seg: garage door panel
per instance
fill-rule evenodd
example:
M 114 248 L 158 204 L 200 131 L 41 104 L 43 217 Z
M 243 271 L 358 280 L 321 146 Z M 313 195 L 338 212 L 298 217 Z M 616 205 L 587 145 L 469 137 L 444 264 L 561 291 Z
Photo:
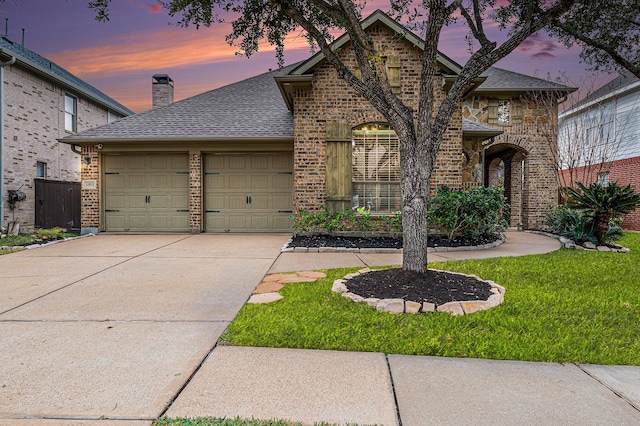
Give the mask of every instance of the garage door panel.
M 105 173 L 104 179 L 105 187 L 105 230 L 110 231 L 152 231 L 156 232 L 177 231 L 186 232 L 189 228 L 189 185 L 188 154 L 169 154 L 165 155 L 104 155 Z
M 133 174 L 128 176 L 126 188 L 131 189 L 146 189 L 148 185 L 147 180 L 147 176 L 142 174 Z
M 247 226 L 246 225 L 247 221 L 247 217 L 243 215 L 232 215 L 230 216 L 229 217 L 229 229 L 232 231 L 243 231 L 247 230 Z
M 265 215 L 256 215 L 252 214 L 251 217 L 251 229 L 254 231 L 260 231 L 264 232 L 269 231 L 269 217 Z
M 259 172 L 260 171 L 266 171 L 270 169 L 269 164 L 270 157 L 264 156 L 252 156 L 251 159 L 251 171 Z
M 121 157 L 125 162 L 126 163 L 127 158 L 128 160 L 128 164 L 123 167 L 123 170 L 127 168 L 133 170 L 143 170 L 147 168 L 147 158 L 143 156 L 134 156 L 132 157 Z
M 270 197 L 267 195 L 255 195 L 251 196 L 251 211 L 254 212 L 257 210 L 267 210 L 270 208 L 269 203 Z
M 231 171 L 246 170 L 247 166 L 247 158 L 243 156 L 229 156 L 228 159 L 228 169 Z
M 122 207 L 129 207 L 135 209 L 147 209 L 146 196 L 142 195 L 131 195 L 126 197 L 127 199 L 124 206 Z
M 219 196 L 208 196 L 205 198 L 205 202 L 208 210 L 220 210 L 225 208 L 225 197 L 223 196 L 217 195 Z
M 276 190 L 290 190 L 293 186 L 293 179 L 292 175 L 279 174 L 272 176 L 271 187 Z
M 232 175 L 228 177 L 228 188 L 231 189 L 236 190 L 240 190 L 247 189 L 247 176 L 241 175 Z
M 270 180 L 268 175 L 264 174 L 258 174 L 260 175 L 255 175 L 251 176 L 251 189 L 254 190 L 267 190 L 270 186 Z
M 258 232 L 289 231 L 293 186 L 292 171 L 293 157 L 291 153 L 276 153 L 272 154 L 238 154 L 208 155 L 205 159 L 205 209 L 218 211 L 205 214 L 205 226 L 207 231 L 218 232 Z M 284 213 L 278 212 L 284 209 Z
M 228 203 L 226 203 L 226 207 L 227 209 L 236 210 L 245 210 L 247 205 L 247 198 L 244 196 L 229 195 L 231 196 L 228 196 Z
M 275 231 L 286 232 L 291 230 L 291 223 L 290 216 L 288 215 L 277 215 L 273 217 L 273 230 Z
M 272 197 L 272 206 L 274 210 L 291 210 L 292 208 L 292 203 L 291 196 L 283 195 L 277 195 Z

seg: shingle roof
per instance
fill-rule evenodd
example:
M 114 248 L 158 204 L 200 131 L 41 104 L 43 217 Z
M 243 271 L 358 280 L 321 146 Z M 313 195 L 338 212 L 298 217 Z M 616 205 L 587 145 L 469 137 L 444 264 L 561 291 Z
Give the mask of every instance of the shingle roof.
M 463 117 L 462 124 L 463 133 L 470 135 L 485 136 L 489 137 L 498 135 L 503 133 L 503 131 L 484 125 L 480 123 L 469 120 Z
M 620 74 L 613 79 L 596 90 L 592 93 L 588 95 L 577 103 L 571 109 L 575 109 L 599 98 L 617 91 L 640 81 L 640 78 L 637 77 L 629 71 L 625 71 L 624 73 Z
M 495 67 L 491 67 L 482 74 L 486 79 L 474 92 L 525 91 L 535 90 L 542 91 L 554 91 L 568 93 L 575 91 L 577 89 L 569 87 L 550 81 L 518 73 Z
M 56 81 L 66 88 L 76 91 L 78 95 L 83 95 L 101 104 L 105 107 L 123 115 L 130 115 L 134 112 L 102 92 L 69 72 L 56 64 L 19 44 L 13 42 L 6 37 L 0 36 L 0 53 L 7 57 L 15 56 L 17 63 L 27 67 L 33 71 L 41 74 Z
M 293 115 L 287 108 L 274 79 L 275 76 L 284 75 L 299 64 L 294 64 L 276 71 L 272 71 L 157 108 L 125 118 L 115 122 L 65 137 L 63 141 L 68 143 L 105 141 L 112 140 L 201 140 L 226 139 L 293 138 Z

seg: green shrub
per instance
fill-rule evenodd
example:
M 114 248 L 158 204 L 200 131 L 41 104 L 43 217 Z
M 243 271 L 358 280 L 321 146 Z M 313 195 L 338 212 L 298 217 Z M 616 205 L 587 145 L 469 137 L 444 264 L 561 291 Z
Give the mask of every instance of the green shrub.
M 368 232 L 402 232 L 402 221 L 400 212 L 396 212 L 393 216 L 373 216 L 370 211 L 362 208 L 356 209 L 347 208 L 343 211 L 337 212 L 331 212 L 324 206 L 315 211 L 300 210 L 296 215 L 291 216 L 293 223 L 292 229 L 297 233 L 333 233 L 337 231 Z
M 429 201 L 428 216 L 428 222 L 437 226 L 445 232 L 450 240 L 457 235 L 462 235 L 474 238 L 479 236 L 496 234 L 504 232 L 509 227 L 509 206 L 501 188 L 493 187 L 478 187 L 465 190 L 453 190 L 445 186 L 438 188 L 436 197 Z
M 619 232 L 615 232 L 615 226 L 619 226 L 615 221 L 623 214 L 627 214 L 640 206 L 640 194 L 636 194 L 633 188 L 629 185 L 622 187 L 615 183 L 611 183 L 607 186 L 597 183 L 593 183 L 588 187 L 578 181 L 578 188 L 568 188 L 569 206 L 573 208 L 584 212 L 590 215 L 593 219 L 593 233 L 598 242 L 607 242 L 612 240 Z M 612 230 L 612 220 L 614 229 Z

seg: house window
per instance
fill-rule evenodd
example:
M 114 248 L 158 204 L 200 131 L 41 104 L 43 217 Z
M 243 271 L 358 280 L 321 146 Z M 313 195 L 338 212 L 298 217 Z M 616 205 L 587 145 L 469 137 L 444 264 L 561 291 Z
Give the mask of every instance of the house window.
M 510 100 L 498 100 L 497 118 L 498 124 L 511 124 L 511 114 L 510 110 L 511 108 L 511 104 Z
M 108 121 L 106 122 L 111 123 L 120 120 L 122 117 L 119 115 L 111 111 L 108 111 Z
M 400 210 L 401 206 L 400 185 L 400 169 L 399 140 L 395 132 L 386 124 L 373 124 L 359 127 L 352 131 L 352 208 L 362 207 L 374 213 L 388 213 Z
M 36 165 L 36 178 L 46 179 L 47 177 L 47 164 L 43 162 L 37 162 Z
M 77 110 L 77 99 L 69 95 L 65 95 L 65 130 L 71 132 L 76 132 L 77 128 L 76 112 Z
M 604 187 L 608 187 L 610 182 L 610 173 L 608 172 L 603 172 L 598 174 L 598 184 L 599 184 Z

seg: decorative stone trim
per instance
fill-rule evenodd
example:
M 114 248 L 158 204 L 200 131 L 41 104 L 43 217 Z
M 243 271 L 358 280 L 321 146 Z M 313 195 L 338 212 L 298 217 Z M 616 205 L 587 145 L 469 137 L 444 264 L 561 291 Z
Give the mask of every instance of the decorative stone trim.
M 621 246 L 616 244 L 608 245 L 604 245 L 598 246 L 590 242 L 586 242 L 582 244 L 579 244 L 572 240 L 568 238 L 551 233 L 543 231 L 525 231 L 527 232 L 542 235 L 559 240 L 563 248 L 589 251 L 610 252 L 627 253 L 631 251 L 629 248 Z
M 335 247 L 287 247 L 293 240 L 293 236 L 285 243 L 281 249 L 281 252 L 308 253 L 322 253 L 327 252 L 331 253 L 340 252 L 363 253 L 386 254 L 403 254 L 403 249 L 385 248 L 357 248 Z M 500 238 L 492 243 L 477 246 L 441 247 L 429 247 L 426 253 L 465 251 L 484 250 L 494 248 L 503 244 L 505 240 L 505 235 L 502 235 Z
M 489 280 L 483 280 L 476 276 L 456 272 L 444 271 L 444 272 L 462 275 L 474 278 L 488 283 L 491 287 L 492 295 L 486 300 L 453 301 L 440 305 L 424 301 L 422 303 L 415 301 L 400 299 L 386 299 L 366 298 L 348 291 L 348 280 L 361 274 L 371 272 L 370 268 L 364 268 L 356 273 L 348 274 L 342 279 L 335 280 L 332 287 L 332 291 L 340 293 L 344 296 L 356 302 L 364 302 L 375 308 L 379 311 L 399 314 L 404 313 L 414 314 L 432 312 L 448 312 L 454 316 L 469 314 L 499 306 L 504 300 L 505 288 Z

